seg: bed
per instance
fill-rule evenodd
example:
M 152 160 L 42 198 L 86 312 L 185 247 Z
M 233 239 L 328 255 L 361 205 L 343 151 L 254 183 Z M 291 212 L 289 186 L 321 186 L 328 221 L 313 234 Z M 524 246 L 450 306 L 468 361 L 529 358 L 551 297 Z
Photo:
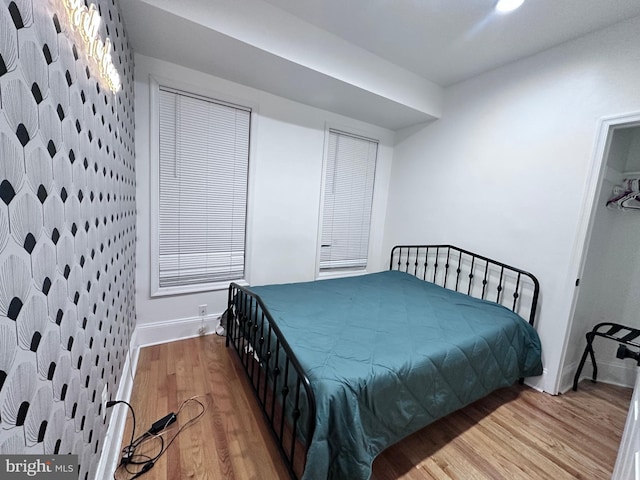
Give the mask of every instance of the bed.
M 533 274 L 450 245 L 394 246 L 388 271 L 356 276 L 290 284 L 245 287 L 232 283 L 229 289 L 226 344 L 236 351 L 292 479 L 363 480 L 370 478 L 372 462 L 382 450 L 432 422 L 518 380 L 542 374 L 540 341 L 533 327 L 540 287 Z

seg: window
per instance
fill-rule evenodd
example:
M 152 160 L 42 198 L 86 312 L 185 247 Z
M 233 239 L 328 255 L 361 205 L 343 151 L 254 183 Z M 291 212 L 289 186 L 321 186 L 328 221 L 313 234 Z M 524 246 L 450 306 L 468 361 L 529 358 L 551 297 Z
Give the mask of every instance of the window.
M 366 268 L 367 263 L 375 171 L 378 145 L 377 141 L 335 130 L 329 130 L 328 149 L 324 182 L 320 261 L 320 271 L 350 268 Z
M 250 120 L 250 109 L 159 86 L 157 96 L 159 121 L 157 219 L 157 250 L 154 280 L 156 293 L 179 287 L 192 290 L 219 282 L 241 279 L 244 274 Z

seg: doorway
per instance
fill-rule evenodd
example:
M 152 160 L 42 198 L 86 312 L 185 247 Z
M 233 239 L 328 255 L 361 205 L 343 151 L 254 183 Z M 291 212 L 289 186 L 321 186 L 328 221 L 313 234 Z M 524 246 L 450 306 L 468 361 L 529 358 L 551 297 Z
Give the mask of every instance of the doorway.
M 625 179 L 640 178 L 640 113 L 609 118 L 601 120 L 600 133 L 594 157 L 589 185 L 592 202 L 586 202 L 583 213 L 584 225 L 583 246 L 578 261 L 578 272 L 575 289 L 569 330 L 565 343 L 565 353 L 559 391 L 563 392 L 569 389 L 581 355 L 586 344 L 585 335 L 599 322 L 612 322 L 640 329 L 640 232 L 640 210 L 606 207 L 607 202 L 622 185 Z M 597 337 L 593 344 L 598 364 L 598 379 L 610 383 L 628 386 L 634 386 L 636 375 L 636 363 L 630 360 L 621 360 L 616 358 L 617 343 Z M 592 373 L 591 361 L 587 361 L 581 376 L 590 378 Z

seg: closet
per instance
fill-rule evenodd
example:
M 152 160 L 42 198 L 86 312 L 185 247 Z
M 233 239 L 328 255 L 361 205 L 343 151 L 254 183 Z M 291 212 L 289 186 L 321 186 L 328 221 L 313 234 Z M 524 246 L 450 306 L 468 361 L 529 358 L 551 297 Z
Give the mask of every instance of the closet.
M 620 202 L 624 207 L 613 202 L 607 202 L 616 196 L 620 198 L 630 188 L 637 188 L 638 182 L 628 181 L 640 178 L 640 124 L 628 126 L 619 126 L 611 129 L 605 151 L 603 179 L 595 209 L 589 245 L 586 254 L 583 273 L 580 279 L 580 287 L 576 302 L 572 327 L 565 357 L 564 376 L 573 376 L 586 343 L 585 334 L 600 322 L 612 322 L 640 329 L 640 209 L 634 208 L 640 204 L 633 199 Z M 598 380 L 629 386 L 633 386 L 636 379 L 637 362 L 631 359 L 621 360 L 616 358 L 617 343 L 609 340 L 596 338 L 593 344 L 598 366 Z M 581 376 L 590 378 L 592 372 L 590 359 L 588 359 Z M 633 196 L 628 194 L 627 199 Z

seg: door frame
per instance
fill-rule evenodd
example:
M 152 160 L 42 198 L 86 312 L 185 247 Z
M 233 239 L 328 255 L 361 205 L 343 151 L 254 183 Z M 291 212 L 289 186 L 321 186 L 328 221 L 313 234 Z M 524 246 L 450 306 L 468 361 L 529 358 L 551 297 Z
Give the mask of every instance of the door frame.
M 596 204 L 600 196 L 606 170 L 606 166 L 612 139 L 612 134 L 616 129 L 640 126 L 640 111 L 618 115 L 602 117 L 598 123 L 598 133 L 596 137 L 591 163 L 589 168 L 576 237 L 574 241 L 573 254 L 570 262 L 567 292 L 572 297 L 561 356 L 561 374 L 556 377 L 554 392 L 564 392 L 571 388 L 574 372 L 565 372 L 565 366 L 566 356 L 573 324 L 579 291 L 578 281 L 583 274 L 595 220 Z

